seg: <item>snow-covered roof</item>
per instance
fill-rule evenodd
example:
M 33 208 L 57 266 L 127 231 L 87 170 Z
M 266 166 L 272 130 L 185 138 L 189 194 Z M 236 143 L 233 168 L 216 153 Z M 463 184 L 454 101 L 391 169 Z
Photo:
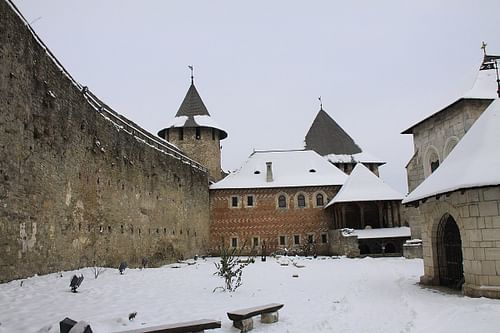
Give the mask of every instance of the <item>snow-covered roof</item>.
M 500 184 L 500 155 L 498 152 L 498 146 L 500 142 L 500 100 L 496 99 L 483 113 L 459 142 L 437 169 L 403 200 L 403 203 L 408 203 L 432 196 L 466 188 L 470 188 Z
M 484 55 L 482 62 L 474 83 L 471 89 L 463 95 L 458 97 L 454 102 L 440 109 L 440 111 L 434 113 L 403 131 L 402 134 L 411 134 L 416 126 L 444 111 L 453 105 L 465 99 L 481 99 L 492 100 L 498 98 L 497 91 L 498 88 L 496 78 L 495 61 L 499 62 L 500 56 L 488 55 Z
M 343 202 L 373 201 L 396 200 L 401 200 L 403 195 L 389 186 L 362 164 L 358 163 L 355 167 L 342 187 L 335 197 L 327 204 L 325 208 L 330 206 L 336 203 Z
M 496 79 L 495 61 L 500 58 L 499 56 L 495 56 L 485 55 L 482 64 L 475 81 L 473 87 L 462 97 L 465 98 L 490 99 L 495 99 L 498 97 L 497 92 L 498 87 Z
M 163 132 L 168 128 L 191 127 L 207 127 L 216 129 L 220 131 L 220 139 L 225 139 L 227 136 L 227 132 L 213 120 L 209 113 L 200 96 L 193 82 L 192 82 L 181 105 L 174 118 L 167 126 L 158 133 L 163 138 Z
M 388 238 L 407 237 L 411 237 L 411 231 L 409 227 L 395 227 L 391 228 L 359 229 L 344 229 L 342 233 L 346 236 L 356 236 L 360 239 Z
M 329 154 L 325 156 L 330 162 L 335 163 L 356 163 L 360 162 L 362 163 L 366 163 L 385 164 L 386 162 L 368 153 L 363 151 L 363 152 L 350 155 L 348 154 Z
M 324 158 L 312 150 L 287 150 L 283 151 L 254 151 L 240 169 L 230 174 L 222 180 L 210 186 L 210 189 L 262 188 L 291 187 L 317 186 L 341 185 L 347 180 L 347 175 L 330 163 Z M 272 162 L 272 170 L 273 180 L 268 183 L 266 175 L 267 171 L 266 163 Z

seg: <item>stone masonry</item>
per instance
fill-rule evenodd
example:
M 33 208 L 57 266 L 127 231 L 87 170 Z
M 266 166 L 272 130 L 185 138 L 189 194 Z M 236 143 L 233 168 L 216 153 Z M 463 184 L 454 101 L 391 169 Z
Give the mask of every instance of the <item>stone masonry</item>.
M 431 174 L 431 169 L 430 161 L 435 157 L 441 164 L 444 159 L 491 102 L 489 99 L 461 99 L 436 114 L 405 131 L 403 134 L 413 134 L 414 150 L 414 154 L 406 167 L 407 171 L 408 189 L 409 192 L 413 191 L 421 182 Z M 411 228 L 412 238 L 421 238 L 421 226 L 424 222 L 418 208 L 407 207 L 405 211 L 405 218 Z
M 0 1 L 0 264 L 0 282 L 40 274 L 98 264 L 115 266 L 125 259 L 132 266 L 140 264 L 142 257 L 148 257 L 151 264 L 155 265 L 205 252 L 209 244 L 209 202 L 208 175 L 206 169 L 183 156 L 177 150 L 126 119 L 110 111 L 85 88 L 81 88 L 62 68 L 6 1 Z
M 463 290 L 466 295 L 477 297 L 483 296 L 496 298 L 500 298 L 500 186 L 494 186 L 453 192 L 448 195 L 430 198 L 419 206 L 424 222 L 422 226 L 423 253 L 424 259 L 424 276 L 421 277 L 421 281 L 426 284 L 439 284 L 439 267 L 437 249 L 439 243 L 438 236 L 438 226 L 443 217 L 447 214 L 451 215 L 459 228 L 462 245 L 464 280 Z

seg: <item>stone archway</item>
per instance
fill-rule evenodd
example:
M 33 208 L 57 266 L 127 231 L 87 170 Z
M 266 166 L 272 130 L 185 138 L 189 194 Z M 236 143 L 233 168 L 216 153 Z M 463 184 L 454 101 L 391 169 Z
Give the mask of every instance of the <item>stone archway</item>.
M 448 214 L 445 214 L 440 221 L 437 232 L 437 253 L 439 277 L 439 284 L 445 286 L 460 289 L 464 281 L 463 264 L 462 245 L 460 231 L 457 224 L 452 216 Z

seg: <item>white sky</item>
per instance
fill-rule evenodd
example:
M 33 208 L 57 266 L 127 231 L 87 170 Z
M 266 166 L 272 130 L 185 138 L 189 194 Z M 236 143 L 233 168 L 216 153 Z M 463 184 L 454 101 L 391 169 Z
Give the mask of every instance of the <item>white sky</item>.
M 319 109 L 318 96 L 322 96 L 324 108 L 354 139 L 365 150 L 389 163 L 381 168 L 382 179 L 406 194 L 405 166 L 413 153 L 411 136 L 399 134 L 405 129 L 448 104 L 471 87 L 482 58 L 481 41 L 487 40 L 489 53 L 500 53 L 500 0 L 471 1 L 459 0 L 299 1 L 238 1 L 84 0 L 14 0 L 34 29 L 77 81 L 86 86 L 117 111 L 155 134 L 175 116 L 189 86 L 189 65 L 194 65 L 196 86 L 214 120 L 225 128 L 230 137 L 223 141 L 223 169 L 237 169 L 254 149 L 301 148 L 308 129 Z

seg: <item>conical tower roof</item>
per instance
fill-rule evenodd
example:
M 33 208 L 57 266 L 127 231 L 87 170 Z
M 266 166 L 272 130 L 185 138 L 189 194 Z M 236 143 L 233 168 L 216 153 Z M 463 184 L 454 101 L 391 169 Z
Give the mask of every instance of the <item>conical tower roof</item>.
M 199 94 L 193 82 L 191 84 L 184 99 L 175 116 L 176 117 L 185 116 L 189 117 L 194 116 L 210 116 L 210 115 Z
M 321 108 L 313 122 L 305 138 L 305 149 L 313 150 L 323 156 L 331 154 L 343 154 L 350 155 L 360 153 L 362 152 L 361 148 L 357 145 L 351 137 Z
M 228 136 L 226 131 L 216 123 L 210 115 L 195 86 L 193 81 L 192 81 L 184 99 L 177 112 L 173 121 L 164 129 L 158 132 L 158 136 L 162 137 L 165 130 L 169 128 L 191 127 L 204 127 L 217 129 L 220 133 L 220 140 L 224 139 Z

